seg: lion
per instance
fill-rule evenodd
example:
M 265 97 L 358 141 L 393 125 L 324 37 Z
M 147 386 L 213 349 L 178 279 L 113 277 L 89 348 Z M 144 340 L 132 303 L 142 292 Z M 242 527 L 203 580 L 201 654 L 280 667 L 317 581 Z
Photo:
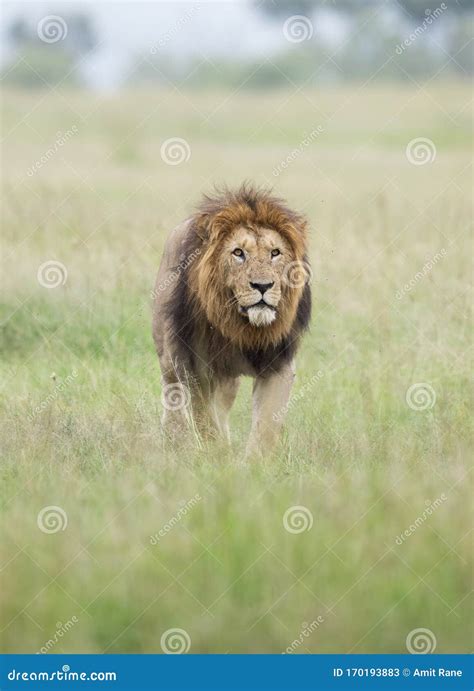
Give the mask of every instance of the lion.
M 247 455 L 260 454 L 274 446 L 284 420 L 295 375 L 294 358 L 303 333 L 309 325 L 311 311 L 310 270 L 307 255 L 307 221 L 303 215 L 291 210 L 284 201 L 272 195 L 270 191 L 245 184 L 235 191 L 225 188 L 203 198 L 195 213 L 172 231 L 166 242 L 153 293 L 153 335 L 162 374 L 163 429 L 177 440 L 188 430 L 194 431 L 199 438 L 220 437 L 230 442 L 228 415 L 237 393 L 240 376 L 251 376 L 254 380 L 251 430 L 247 445 Z

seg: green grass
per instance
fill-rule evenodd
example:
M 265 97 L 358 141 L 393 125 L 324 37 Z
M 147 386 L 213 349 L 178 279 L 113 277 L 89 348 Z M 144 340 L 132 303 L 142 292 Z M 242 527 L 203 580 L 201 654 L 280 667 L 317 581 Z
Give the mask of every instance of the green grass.
M 1 494 L 2 508 L 1 587 L 2 651 L 35 652 L 55 635 L 59 623 L 78 620 L 50 652 L 161 652 L 161 635 L 176 626 L 189 632 L 192 652 L 283 652 L 318 615 L 324 620 L 296 652 L 405 652 L 408 632 L 424 626 L 436 636 L 438 653 L 468 652 L 472 633 L 470 541 L 469 314 L 469 226 L 471 219 L 466 84 L 427 85 L 424 91 L 392 86 L 255 94 L 139 92 L 103 98 L 79 92 L 42 93 L 9 92 L 2 103 L 4 140 L 3 211 L 5 273 L 2 310 Z M 164 450 L 160 432 L 160 378 L 150 332 L 150 294 L 166 233 L 216 181 L 236 184 L 246 177 L 271 185 L 311 219 L 315 306 L 313 322 L 298 354 L 295 397 L 277 454 L 253 465 L 242 462 L 249 425 L 250 380 L 243 383 L 232 416 L 232 448 Z M 159 155 L 163 139 L 183 136 L 191 145 L 191 161 L 175 167 L 165 165 Z M 415 137 L 431 137 L 438 150 L 434 163 L 413 167 L 404 156 L 407 143 Z M 38 266 L 51 259 L 63 262 L 69 275 L 64 286 L 48 290 L 37 283 Z M 37 527 L 38 512 L 50 504 L 59 506 L 68 514 L 66 530 L 47 535 Z M 406 404 L 406 392 L 413 383 L 429 383 L 437 397 L 432 409 L 414 410 Z M 283 516 L 291 506 L 305 506 L 313 516 L 312 529 L 295 535 L 284 529 Z M 271 171 L 321 122 L 325 131 L 276 179 Z M 26 173 L 62 132 L 76 124 L 78 131 L 33 177 Z M 395 295 L 443 247 L 447 254 L 400 300 Z M 401 545 L 395 541 L 437 498 L 446 497 Z M 171 519 L 173 526 L 155 545 L 149 542 Z M 184 504 L 197 497 L 182 520 L 173 519 Z M 323 374 L 310 388 L 304 386 L 319 369 Z

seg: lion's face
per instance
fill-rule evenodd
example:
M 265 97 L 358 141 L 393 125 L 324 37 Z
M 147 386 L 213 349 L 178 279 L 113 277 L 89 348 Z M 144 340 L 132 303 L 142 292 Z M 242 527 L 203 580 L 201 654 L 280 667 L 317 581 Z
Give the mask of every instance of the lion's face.
M 234 230 L 223 245 L 221 256 L 224 281 L 233 298 L 229 307 L 237 312 L 252 325 L 259 328 L 267 327 L 277 318 L 279 305 L 281 301 L 285 267 L 293 259 L 289 245 L 279 233 L 272 229 L 239 227 Z
M 228 192 L 216 198 L 206 198 L 192 225 L 195 239 L 201 250 L 198 259 L 189 266 L 189 289 L 194 298 L 194 305 L 203 311 L 210 325 L 233 343 L 247 351 L 275 346 L 291 333 L 303 295 L 307 287 L 309 274 L 306 270 L 306 220 L 268 193 L 255 191 L 244 186 L 236 193 Z

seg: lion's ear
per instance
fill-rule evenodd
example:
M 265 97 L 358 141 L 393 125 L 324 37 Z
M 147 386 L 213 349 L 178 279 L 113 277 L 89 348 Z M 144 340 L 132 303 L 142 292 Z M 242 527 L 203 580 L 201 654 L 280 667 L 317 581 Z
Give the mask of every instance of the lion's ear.
M 209 236 L 210 228 L 210 214 L 202 213 L 197 216 L 194 220 L 195 231 L 198 236 L 203 242 L 208 240 Z

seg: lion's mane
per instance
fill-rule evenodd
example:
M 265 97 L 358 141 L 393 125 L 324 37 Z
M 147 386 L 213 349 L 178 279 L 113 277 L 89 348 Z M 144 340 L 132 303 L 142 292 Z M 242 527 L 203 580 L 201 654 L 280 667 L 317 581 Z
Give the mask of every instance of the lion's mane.
M 238 226 L 272 228 L 284 237 L 291 247 L 295 262 L 307 265 L 306 247 L 307 221 L 303 216 L 291 210 L 284 202 L 267 191 L 245 184 L 236 191 L 225 189 L 216 191 L 214 195 L 206 195 L 189 222 L 189 228 L 183 248 L 182 257 L 194 257 L 186 266 L 175 286 L 167 310 L 176 344 L 182 351 L 188 349 L 188 359 L 192 357 L 192 343 L 197 338 L 206 340 L 210 357 L 217 357 L 220 351 L 236 349 L 243 353 L 258 371 L 271 363 L 276 366 L 279 360 L 291 358 L 295 350 L 301 333 L 308 325 L 311 308 L 311 295 L 308 283 L 284 285 L 278 309 L 278 318 L 270 325 L 264 328 L 255 327 L 229 306 L 230 297 L 223 282 L 221 257 L 223 240 Z

